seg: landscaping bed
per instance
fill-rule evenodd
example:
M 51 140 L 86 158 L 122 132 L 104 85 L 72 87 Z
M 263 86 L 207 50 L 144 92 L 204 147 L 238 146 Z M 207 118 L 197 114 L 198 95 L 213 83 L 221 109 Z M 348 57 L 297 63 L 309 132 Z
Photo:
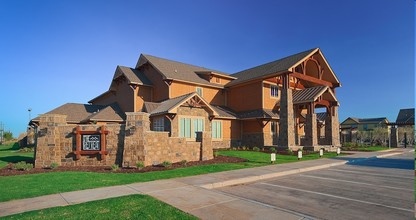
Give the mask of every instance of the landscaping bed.
M 18 170 L 12 169 L 13 164 L 9 163 L 5 168 L 0 169 L 0 176 L 10 176 L 17 175 L 32 174 L 54 172 L 61 172 L 70 171 L 87 172 L 110 173 L 141 173 L 157 171 L 170 170 L 180 168 L 196 166 L 203 165 L 215 164 L 230 163 L 236 163 L 245 162 L 248 160 L 244 159 L 235 157 L 218 155 L 214 159 L 202 161 L 182 162 L 174 163 L 169 166 L 165 167 L 161 165 L 144 167 L 145 168 L 139 169 L 134 167 L 128 168 L 119 168 L 118 170 L 114 170 L 109 166 L 87 166 L 67 167 L 61 166 L 54 169 L 48 168 L 34 168 L 28 171 Z

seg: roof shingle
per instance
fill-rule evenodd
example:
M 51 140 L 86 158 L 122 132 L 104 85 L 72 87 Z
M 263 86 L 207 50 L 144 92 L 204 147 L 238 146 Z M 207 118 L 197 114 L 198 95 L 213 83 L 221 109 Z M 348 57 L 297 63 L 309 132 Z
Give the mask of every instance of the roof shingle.
M 238 78 L 230 82 L 225 86 L 230 86 L 238 84 L 247 81 L 257 78 L 259 78 L 275 73 L 286 71 L 298 62 L 303 59 L 314 51 L 319 49 L 318 48 L 314 48 L 309 50 L 292 55 L 281 59 L 264 64 L 245 70 L 232 74 L 231 76 Z

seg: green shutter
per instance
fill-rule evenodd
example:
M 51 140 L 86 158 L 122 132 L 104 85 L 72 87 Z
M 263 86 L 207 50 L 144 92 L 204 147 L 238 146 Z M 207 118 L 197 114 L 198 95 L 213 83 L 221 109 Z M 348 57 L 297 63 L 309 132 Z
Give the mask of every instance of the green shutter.
M 189 118 L 185 118 L 185 136 L 186 138 L 190 138 L 191 136 L 191 119 Z

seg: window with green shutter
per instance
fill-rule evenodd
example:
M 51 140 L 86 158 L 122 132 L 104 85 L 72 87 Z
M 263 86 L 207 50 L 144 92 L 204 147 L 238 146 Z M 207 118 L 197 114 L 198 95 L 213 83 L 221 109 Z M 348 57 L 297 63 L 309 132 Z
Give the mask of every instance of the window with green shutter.
M 192 131 L 193 137 L 196 137 L 196 132 L 199 132 L 204 131 L 204 119 L 202 118 L 197 118 L 193 119 L 193 133 Z
M 180 121 L 180 126 L 179 124 L 180 130 L 180 137 L 191 138 L 191 119 L 189 118 L 181 118 Z
M 215 139 L 221 139 L 222 137 L 222 122 L 220 121 L 212 121 L 212 138 Z

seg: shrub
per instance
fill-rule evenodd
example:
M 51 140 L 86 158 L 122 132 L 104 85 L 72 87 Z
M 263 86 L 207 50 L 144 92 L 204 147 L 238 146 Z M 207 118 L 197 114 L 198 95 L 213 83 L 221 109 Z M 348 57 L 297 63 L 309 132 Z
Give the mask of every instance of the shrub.
M 114 163 L 111 167 L 112 171 L 116 171 L 119 170 L 119 165 L 115 164 Z
M 140 171 L 143 167 L 144 169 L 144 162 L 143 161 L 139 161 L 136 163 L 136 166 Z
M 24 153 L 30 152 L 34 152 L 34 148 L 26 147 L 21 149 L 18 151 Z
M 59 165 L 57 162 L 53 162 L 52 164 L 51 162 L 50 168 L 53 169 L 57 168 Z
M 23 161 L 13 164 L 12 170 L 13 169 L 18 170 L 22 170 L 27 171 L 32 169 L 33 167 L 33 165 L 29 163 L 27 163 Z
M 260 148 L 259 147 L 253 147 L 253 151 L 258 151 L 256 152 L 260 151 Z
M 276 148 L 275 147 L 271 147 L 270 150 L 272 152 L 276 152 Z
M 179 163 L 182 165 L 186 166 L 188 162 L 187 160 L 183 160 Z M 215 151 L 214 153 L 216 153 Z
M 246 146 L 242 146 L 241 148 L 242 150 L 246 150 L 248 148 Z
M 163 161 L 161 165 L 164 167 L 169 167 L 173 164 L 172 163 L 168 161 L 164 161 L 164 163 Z
M 218 152 L 216 151 L 214 151 L 213 154 L 214 157 L 217 157 L 218 156 Z

